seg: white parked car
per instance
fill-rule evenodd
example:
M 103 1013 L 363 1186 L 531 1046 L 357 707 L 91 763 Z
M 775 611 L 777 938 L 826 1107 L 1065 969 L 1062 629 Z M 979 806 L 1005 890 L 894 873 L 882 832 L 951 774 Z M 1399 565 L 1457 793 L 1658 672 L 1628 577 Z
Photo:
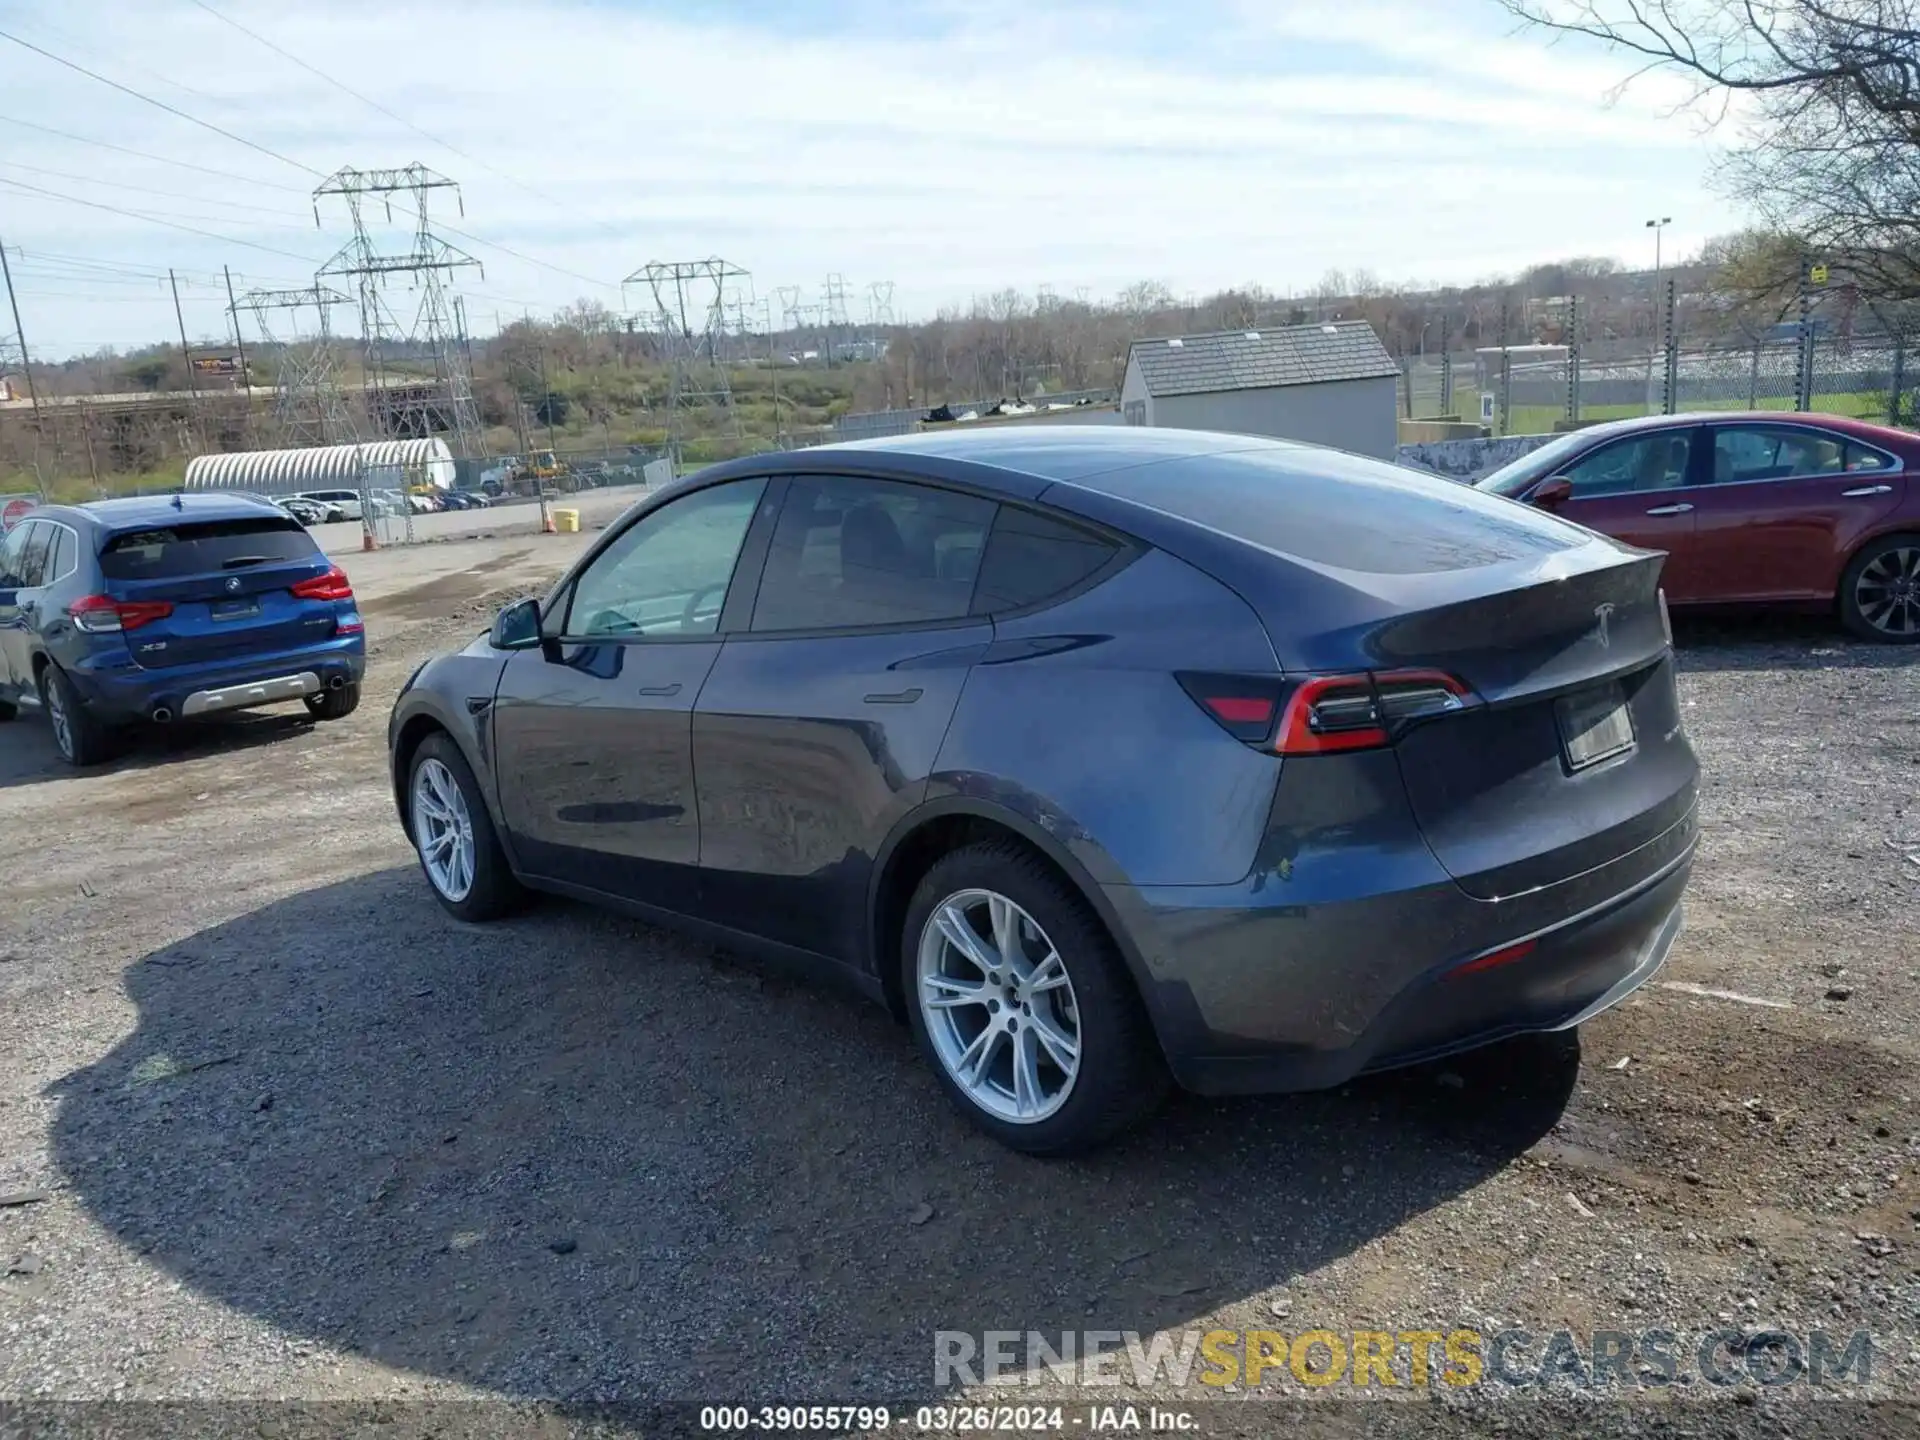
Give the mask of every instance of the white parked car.
M 327 507 L 330 520 L 362 520 L 362 508 L 359 491 L 345 489 L 302 492 L 297 498 L 315 501 Z

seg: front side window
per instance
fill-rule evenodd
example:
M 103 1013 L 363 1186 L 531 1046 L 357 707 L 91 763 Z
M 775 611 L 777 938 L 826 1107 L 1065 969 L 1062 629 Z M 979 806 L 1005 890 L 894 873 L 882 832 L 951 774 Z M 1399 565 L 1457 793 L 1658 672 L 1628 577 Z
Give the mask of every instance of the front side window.
M 1675 488 L 1687 484 L 1691 453 L 1692 431 L 1675 432 L 1661 431 L 1614 442 L 1559 470 L 1572 482 L 1574 498 L 1587 498 L 1622 493 L 1652 491 Z
M 1716 428 L 1714 440 L 1713 483 L 1739 483 L 1839 473 L 1845 468 L 1846 441 L 1819 431 L 1797 426 L 1750 425 Z
M 740 552 L 766 483 L 755 479 L 730 482 L 700 490 L 653 511 L 622 532 L 576 579 L 565 628 L 566 639 L 651 639 L 714 634 Z
M 851 477 L 796 476 L 791 480 L 763 573 L 751 625 L 754 632 L 800 631 L 940 622 L 967 616 L 996 506 L 993 501 L 913 484 Z
M 25 549 L 32 526 L 30 522 L 21 522 L 0 539 L 0 588 L 19 588 L 22 584 L 21 578 Z

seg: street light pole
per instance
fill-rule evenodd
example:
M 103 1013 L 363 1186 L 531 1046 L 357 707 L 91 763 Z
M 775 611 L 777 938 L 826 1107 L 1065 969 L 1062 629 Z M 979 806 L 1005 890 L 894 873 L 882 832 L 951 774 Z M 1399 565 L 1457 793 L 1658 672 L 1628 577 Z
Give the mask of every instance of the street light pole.
M 1653 230 L 1655 235 L 1656 264 L 1651 292 L 1654 311 L 1651 333 L 1648 378 L 1647 405 L 1649 412 L 1653 409 L 1655 381 L 1661 330 L 1659 310 L 1660 306 L 1660 283 L 1662 271 L 1661 242 L 1664 229 L 1671 223 L 1671 217 L 1647 218 L 1644 226 Z

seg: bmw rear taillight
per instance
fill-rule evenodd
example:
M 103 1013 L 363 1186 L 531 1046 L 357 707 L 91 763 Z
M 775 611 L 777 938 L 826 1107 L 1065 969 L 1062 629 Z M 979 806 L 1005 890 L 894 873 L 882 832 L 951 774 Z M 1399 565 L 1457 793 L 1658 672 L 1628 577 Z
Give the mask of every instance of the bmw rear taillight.
M 1657 590 L 1658 607 L 1663 636 L 1666 644 L 1671 647 L 1673 643 L 1673 634 L 1668 606 L 1663 587 Z
M 77 629 L 89 634 L 116 633 L 131 631 L 171 615 L 174 605 L 164 601 L 120 601 L 104 595 L 91 595 L 76 601 L 67 607 L 67 612 Z
M 1408 669 L 1274 680 L 1255 677 L 1181 675 L 1179 680 L 1196 702 L 1237 738 L 1284 755 L 1322 754 L 1386 746 L 1404 725 L 1465 709 L 1472 694 L 1460 680 L 1441 671 Z
M 324 574 L 297 583 L 291 587 L 292 596 L 299 599 L 332 601 L 349 600 L 353 599 L 353 590 L 345 572 L 336 565 L 330 567 Z

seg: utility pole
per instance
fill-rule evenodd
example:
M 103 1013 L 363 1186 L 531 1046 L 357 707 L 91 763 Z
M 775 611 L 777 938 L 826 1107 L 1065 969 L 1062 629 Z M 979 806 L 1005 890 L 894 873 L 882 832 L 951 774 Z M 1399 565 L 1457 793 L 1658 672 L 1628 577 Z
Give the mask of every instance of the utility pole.
M 247 364 L 241 327 L 237 312 L 229 267 L 223 265 L 223 274 L 229 298 L 229 315 L 232 322 L 240 374 L 240 386 L 243 399 L 243 430 L 248 448 L 253 448 L 252 408 L 250 375 Z
M 552 393 L 549 386 L 546 351 L 544 345 L 540 350 L 540 370 L 542 385 L 542 406 L 545 416 L 550 451 L 554 452 L 557 462 L 557 448 L 553 418 Z
M 192 356 L 184 326 L 184 320 L 174 271 L 170 268 L 168 273 L 176 314 L 183 356 L 185 362 L 198 443 L 203 453 L 206 448 L 205 430 L 200 408 L 198 391 L 193 366 Z
M 22 374 L 27 387 L 33 415 L 36 434 L 38 434 L 40 418 L 36 387 L 33 382 L 27 344 L 25 338 L 4 244 L 0 242 L 0 274 L 4 275 L 10 306 L 21 351 Z

